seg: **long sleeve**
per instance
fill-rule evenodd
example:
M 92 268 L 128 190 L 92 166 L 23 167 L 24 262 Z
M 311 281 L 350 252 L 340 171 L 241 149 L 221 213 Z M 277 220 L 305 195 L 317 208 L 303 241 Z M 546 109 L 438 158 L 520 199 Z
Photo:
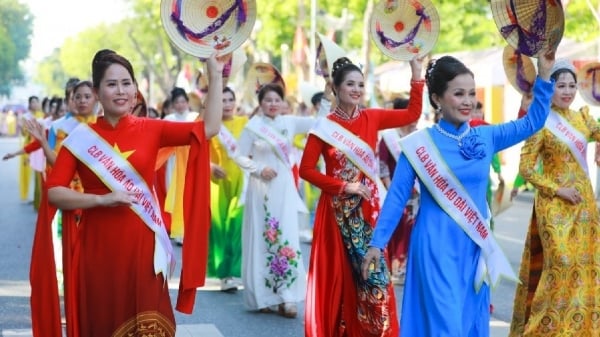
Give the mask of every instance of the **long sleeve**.
M 253 175 L 258 176 L 264 167 L 258 165 L 258 163 L 253 160 L 251 155 L 252 147 L 254 142 L 254 138 L 249 130 L 244 129 L 241 134 L 238 143 L 238 148 L 236 151 L 234 161 L 239 165 L 241 169 Z
M 545 81 L 538 77 L 535 82 L 533 87 L 534 99 L 530 106 L 527 114 L 523 117 L 509 122 L 491 126 L 484 126 L 477 128 L 484 130 L 489 127 L 493 132 L 493 139 L 494 147 L 493 152 L 498 152 L 516 144 L 526 139 L 544 127 L 545 122 L 550 110 L 551 99 L 554 89 L 554 82 Z
M 411 196 L 416 177 L 416 173 L 403 153 L 401 154 L 396 167 L 390 187 L 388 191 L 375 228 L 374 234 L 369 246 L 376 247 L 382 249 L 386 246 L 389 240 L 399 223 L 399 219 L 402 217 L 406 204 Z
M 411 87 L 409 103 L 406 109 L 372 109 L 378 111 L 379 117 L 379 122 L 378 129 L 388 129 L 406 125 L 418 121 L 422 112 L 422 101 L 424 81 L 411 81 Z M 365 110 L 371 110 L 370 108 Z
M 545 150 L 543 149 L 544 141 L 544 132 L 539 132 L 527 140 L 522 148 L 520 157 L 519 172 L 524 180 L 530 182 L 539 192 L 548 197 L 552 197 L 560 186 L 554 182 L 551 178 L 544 175 L 535 167 L 538 160 L 538 154 Z
M 333 195 L 341 194 L 344 186 L 345 182 L 341 180 L 328 175 L 323 174 L 317 167 L 317 164 L 325 146 L 324 142 L 313 134 L 309 134 L 300 164 L 299 169 L 299 173 L 301 178 L 321 189 L 325 193 Z

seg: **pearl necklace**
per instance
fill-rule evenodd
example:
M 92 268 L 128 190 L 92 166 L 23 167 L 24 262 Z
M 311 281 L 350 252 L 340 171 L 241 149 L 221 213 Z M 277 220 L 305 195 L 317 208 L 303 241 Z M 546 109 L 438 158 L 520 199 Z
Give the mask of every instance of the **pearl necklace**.
M 442 128 L 440 127 L 438 123 L 437 122 L 434 126 L 441 134 L 445 136 L 455 140 L 458 142 L 458 146 L 461 147 L 462 145 L 462 138 L 464 138 L 470 131 L 470 125 L 467 124 L 467 128 L 466 129 L 463 133 L 459 135 L 455 135 L 448 132 Z

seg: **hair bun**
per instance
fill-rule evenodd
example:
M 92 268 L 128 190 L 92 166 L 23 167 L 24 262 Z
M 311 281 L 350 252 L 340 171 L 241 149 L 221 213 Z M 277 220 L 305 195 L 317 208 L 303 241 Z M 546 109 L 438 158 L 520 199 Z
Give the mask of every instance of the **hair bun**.
M 332 77 L 335 77 L 335 75 L 338 71 L 346 66 L 351 65 L 353 65 L 352 61 L 346 57 L 341 57 L 334 61 L 332 69 Z

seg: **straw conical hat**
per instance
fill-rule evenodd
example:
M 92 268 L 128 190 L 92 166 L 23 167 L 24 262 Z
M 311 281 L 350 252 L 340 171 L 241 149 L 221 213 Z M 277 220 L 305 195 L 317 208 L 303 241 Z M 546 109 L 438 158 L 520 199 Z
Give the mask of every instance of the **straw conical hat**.
M 503 54 L 503 62 L 505 73 L 511 85 L 522 94 L 531 92 L 536 76 L 536 70 L 534 65 L 530 58 L 522 54 L 511 46 L 507 45 L 504 49 Z
M 301 82 L 299 87 L 300 95 L 302 99 L 302 101 L 309 107 L 313 106 L 312 105 L 312 97 L 317 93 L 322 91 L 322 90 L 315 86 L 307 82 Z
M 560 0 L 527 1 L 523 0 L 491 0 L 491 9 L 495 23 L 501 34 L 508 43 L 524 55 L 535 57 L 544 46 L 549 45 L 554 49 L 558 46 L 562 38 L 564 30 L 564 13 Z
M 282 76 L 277 68 L 271 64 L 267 63 L 259 62 L 251 65 L 247 75 L 246 83 L 251 92 L 257 93 L 263 85 L 271 83 L 278 84 L 285 90 L 285 84 Z
M 376 4 L 370 20 L 370 31 L 371 37 L 375 44 L 384 54 L 393 59 L 407 61 L 417 57 L 422 57 L 432 50 L 437 40 L 440 30 L 440 23 L 439 16 L 435 7 L 429 0 L 401 0 L 393 1 L 383 0 Z
M 334 62 L 341 57 L 347 56 L 347 52 L 339 46 L 328 38 L 323 35 L 319 33 L 316 33 L 317 46 L 316 59 L 316 65 L 315 69 L 318 74 L 326 78 L 330 76 L 332 71 Z
M 247 60 L 247 56 L 245 52 L 242 48 L 237 48 L 239 49 L 234 50 L 229 61 L 224 68 L 223 73 L 224 83 L 228 83 L 227 82 L 230 76 L 234 76 L 240 72 L 243 72 L 243 68 Z
M 161 0 L 161 18 L 164 29 L 171 40 L 177 47 L 188 54 L 203 58 L 209 57 L 215 50 L 219 50 L 223 54 L 231 53 L 247 40 L 253 28 L 256 18 L 256 0 Z
M 578 88 L 580 93 L 584 99 L 588 104 L 596 106 L 600 106 L 600 62 L 592 62 L 585 65 L 577 72 L 578 82 Z

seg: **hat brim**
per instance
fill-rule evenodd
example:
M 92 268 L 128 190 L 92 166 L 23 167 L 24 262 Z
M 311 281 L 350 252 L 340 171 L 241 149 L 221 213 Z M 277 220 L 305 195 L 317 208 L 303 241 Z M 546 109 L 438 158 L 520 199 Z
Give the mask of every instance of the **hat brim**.
M 524 55 L 532 57 L 537 57 L 538 53 L 545 47 L 549 45 L 551 49 L 556 50 L 562 38 L 564 31 L 564 12 L 560 1 L 520 1 L 498 0 L 491 0 L 491 8 L 494 20 L 499 31 L 507 43 Z
M 592 62 L 585 65 L 577 72 L 578 84 L 578 88 L 580 93 L 583 98 L 588 104 L 596 106 L 600 106 L 600 62 Z
M 370 35 L 373 41 L 383 54 L 395 60 L 406 61 L 427 55 L 434 47 L 440 33 L 440 21 L 438 13 L 434 5 L 428 0 L 400 0 L 393 2 L 382 0 L 375 7 L 369 23 Z
M 333 68 L 333 63 L 338 59 L 347 55 L 346 51 L 334 42 L 328 38 L 321 34 L 317 32 L 316 34 L 315 32 L 317 44 L 316 59 L 316 65 L 315 69 L 317 74 L 322 76 L 326 78 L 330 76 Z
M 214 1 L 192 0 L 161 0 L 161 20 L 166 33 L 174 45 L 184 52 L 197 57 L 206 58 L 216 51 L 223 55 L 231 53 L 247 40 L 251 33 L 256 19 L 256 0 L 224 0 Z
M 507 45 L 503 51 L 503 64 L 505 73 L 509 82 L 516 90 L 522 94 L 530 93 L 537 74 L 533 63 L 530 58 L 522 54 L 511 46 Z
M 271 64 L 262 62 L 258 62 L 251 65 L 246 78 L 247 88 L 252 92 L 257 93 L 263 85 L 274 83 L 279 85 L 285 90 L 285 83 L 279 71 L 276 67 Z

